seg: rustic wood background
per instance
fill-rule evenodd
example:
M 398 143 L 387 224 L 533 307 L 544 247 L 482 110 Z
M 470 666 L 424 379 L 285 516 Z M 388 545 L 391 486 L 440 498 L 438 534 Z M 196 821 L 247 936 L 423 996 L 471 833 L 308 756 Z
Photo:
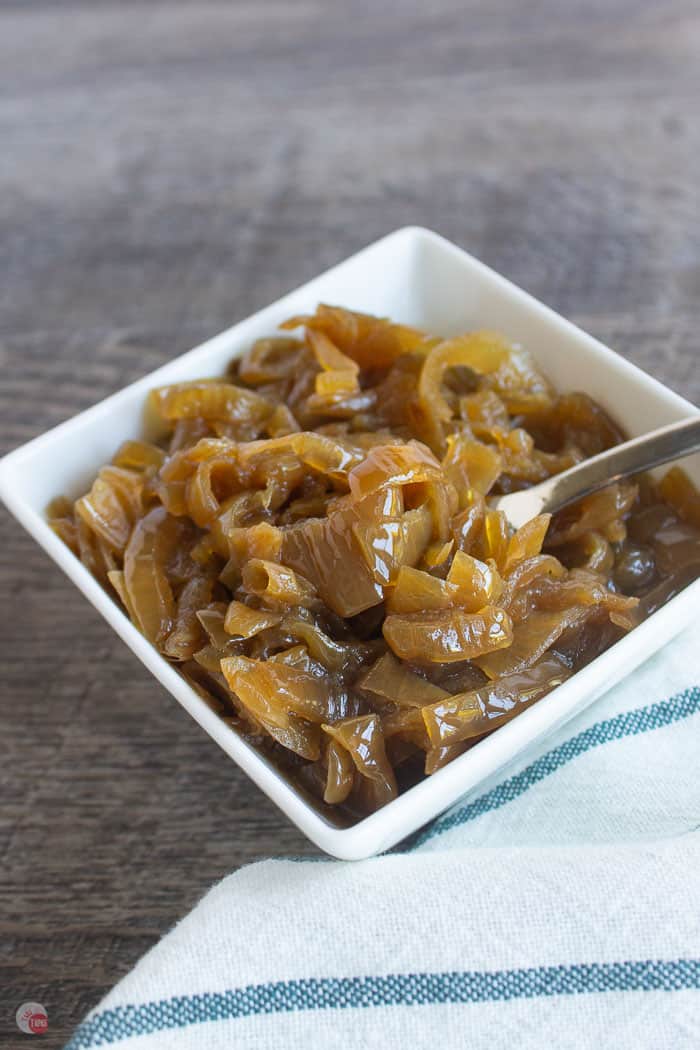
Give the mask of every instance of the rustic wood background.
M 320 0 L 220 3 L 25 3 L 0 3 L 0 338 L 2 451 L 23 442 L 259 307 L 387 231 L 407 223 L 424 223 L 458 242 L 688 397 L 699 399 L 700 261 L 699 191 L 700 9 L 691 1 L 600 0 L 563 5 L 556 0 L 329 4 Z M 153 680 L 13 520 L 1 515 L 0 564 L 3 605 L 1 700 L 0 1040 L 4 1048 L 25 1045 L 14 1025 L 15 1008 L 29 998 L 46 1004 L 51 1028 L 43 1044 L 58 1047 L 81 1016 L 215 880 L 253 858 L 312 849 Z

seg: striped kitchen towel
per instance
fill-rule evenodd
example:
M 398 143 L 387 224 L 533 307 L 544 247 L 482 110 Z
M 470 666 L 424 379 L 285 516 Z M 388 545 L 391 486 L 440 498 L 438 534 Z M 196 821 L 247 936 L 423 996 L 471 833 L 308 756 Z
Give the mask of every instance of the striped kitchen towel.
M 700 632 L 694 626 L 544 745 L 535 760 L 489 785 L 480 796 L 439 818 L 403 850 L 361 863 L 273 860 L 249 866 L 223 880 L 163 939 L 82 1023 L 67 1046 L 74 1050 L 110 1045 L 127 1050 L 285 1050 L 304 1047 L 419 1050 L 612 1047 L 681 1050 L 700 1047 Z

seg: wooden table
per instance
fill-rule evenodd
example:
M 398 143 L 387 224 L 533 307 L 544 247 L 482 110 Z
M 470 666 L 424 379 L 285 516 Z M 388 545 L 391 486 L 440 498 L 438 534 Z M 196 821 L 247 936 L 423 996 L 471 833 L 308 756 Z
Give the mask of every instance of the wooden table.
M 285 4 L 6 3 L 0 15 L 0 341 L 3 452 L 39 433 L 247 314 L 373 239 L 402 224 L 421 223 L 446 234 L 687 396 L 700 398 L 697 362 L 700 324 L 699 73 L 700 22 L 691 0 L 665 5 L 635 0 L 575 4 L 502 2 L 358 3 L 353 7 L 308 0 Z M 1 729 L 0 1037 L 4 1048 L 26 1045 L 13 1020 L 16 1007 L 29 998 L 46 1004 L 51 1027 L 43 1045 L 59 1046 L 80 1017 L 221 876 L 254 858 L 312 849 L 154 681 L 14 521 L 3 514 L 0 559 L 3 603 Z

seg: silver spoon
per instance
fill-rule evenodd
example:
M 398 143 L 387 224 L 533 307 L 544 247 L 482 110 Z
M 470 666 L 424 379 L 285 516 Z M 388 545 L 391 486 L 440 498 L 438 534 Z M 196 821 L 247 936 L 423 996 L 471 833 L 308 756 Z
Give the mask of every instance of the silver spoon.
M 620 479 L 652 468 L 700 450 L 700 419 L 700 415 L 661 428 L 616 446 L 530 488 L 495 498 L 491 505 L 505 514 L 512 527 L 518 528 L 537 515 L 557 511 L 583 497 L 604 488 Z

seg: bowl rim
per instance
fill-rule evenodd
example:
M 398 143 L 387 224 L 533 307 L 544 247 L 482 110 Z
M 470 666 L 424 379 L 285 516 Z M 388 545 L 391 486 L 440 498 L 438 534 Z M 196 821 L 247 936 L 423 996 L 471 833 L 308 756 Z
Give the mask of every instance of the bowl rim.
M 169 662 L 149 644 L 117 604 L 49 527 L 47 522 L 13 484 L 22 465 L 45 453 L 57 438 L 86 426 L 126 399 L 151 389 L 176 363 L 186 363 L 219 347 L 224 349 L 234 336 L 284 309 L 288 301 L 310 291 L 347 266 L 362 263 L 364 257 L 388 247 L 400 252 L 421 242 L 435 246 L 459 264 L 484 277 L 501 292 L 548 321 L 603 363 L 614 363 L 617 369 L 641 382 L 678 417 L 699 413 L 696 407 L 515 284 L 439 234 L 420 226 L 405 226 L 391 232 L 230 327 L 8 453 L 0 461 L 0 497 L 11 512 L 73 582 L 160 683 L 311 841 L 325 852 L 342 859 L 360 859 L 388 849 L 451 806 L 513 762 L 529 746 L 555 730 L 580 711 L 580 701 L 585 694 L 592 701 L 637 664 L 640 651 L 652 652 L 681 629 L 700 589 L 700 580 L 694 582 L 613 646 L 511 722 L 507 723 L 435 774 L 420 781 L 382 809 L 345 828 L 334 825 L 267 758 L 224 723 Z M 494 762 L 494 749 L 501 756 Z

